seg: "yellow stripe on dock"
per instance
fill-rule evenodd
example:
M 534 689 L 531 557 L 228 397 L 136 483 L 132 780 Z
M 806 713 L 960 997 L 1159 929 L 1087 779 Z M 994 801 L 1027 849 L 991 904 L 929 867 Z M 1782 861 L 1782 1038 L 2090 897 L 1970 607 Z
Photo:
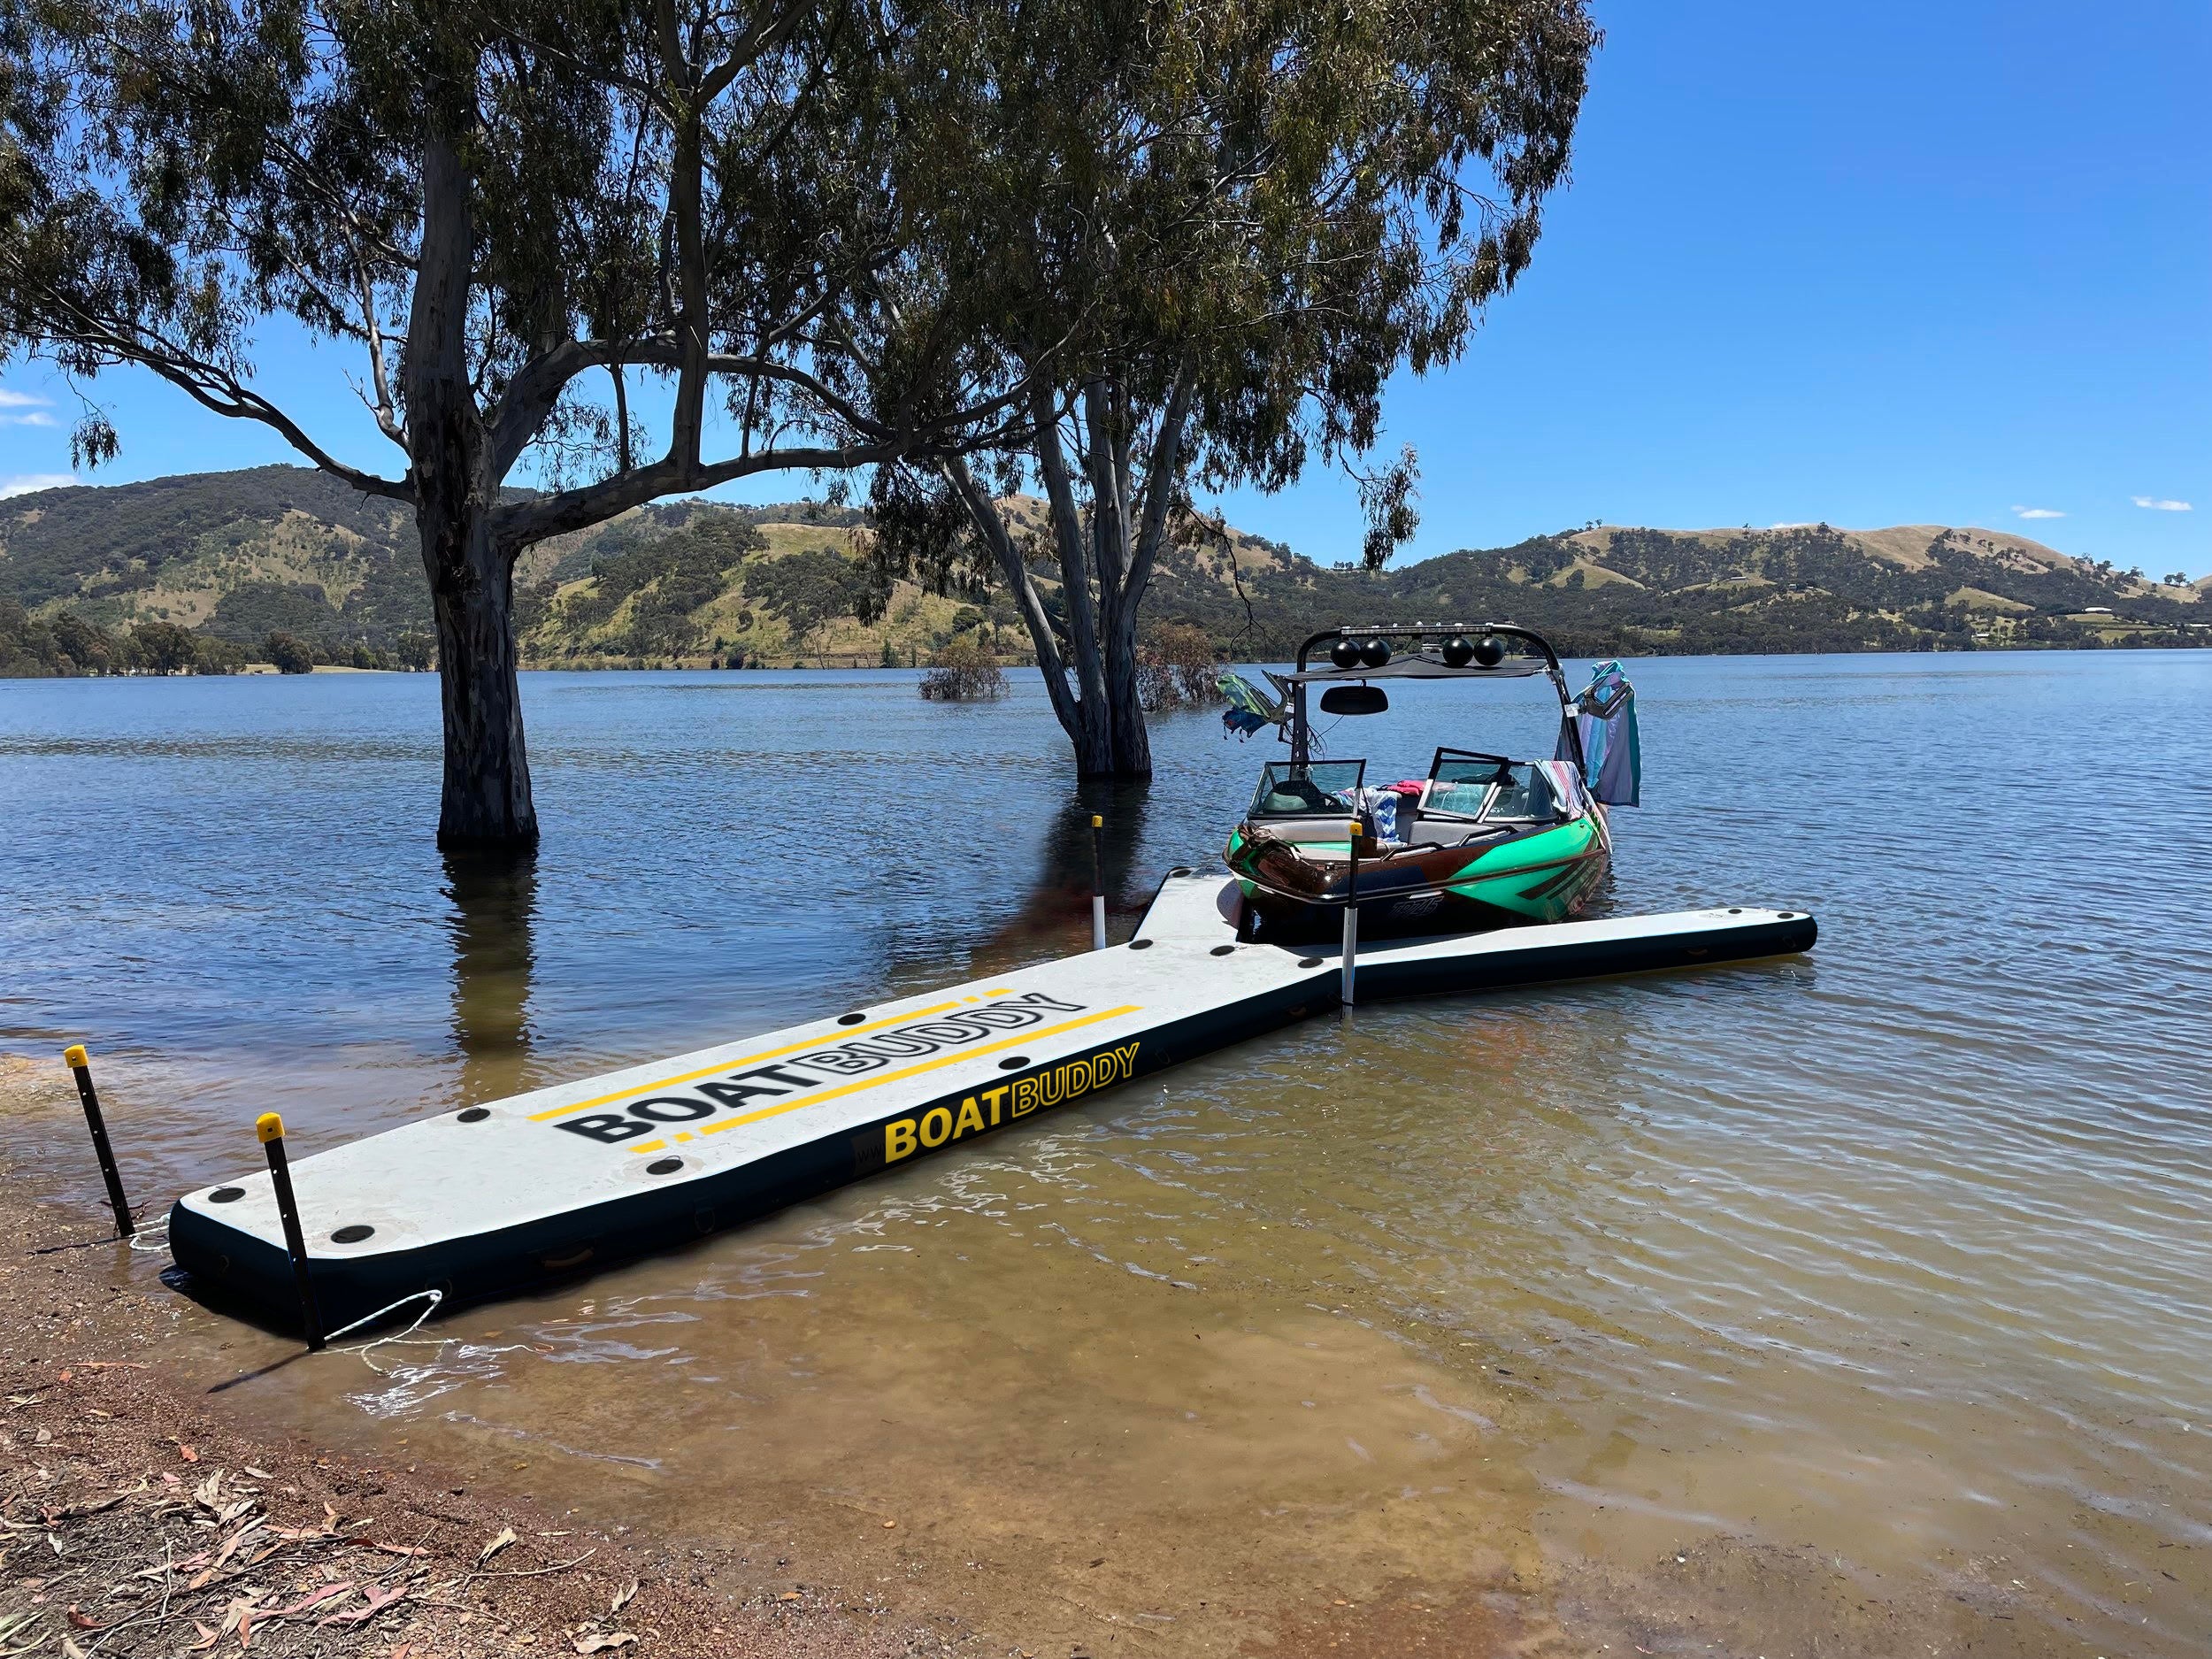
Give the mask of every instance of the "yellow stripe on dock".
M 949 1011 L 979 999 L 972 997 L 904 1011 L 896 1016 L 838 1029 L 796 1042 L 636 1086 L 530 1116 L 529 1122 L 545 1122 L 640 1094 L 756 1064 L 802 1050 L 821 1047 L 826 1043 Z M 985 995 L 1000 995 L 1008 994 L 1005 988 Z
M 1125 1015 L 1142 1012 L 1141 1005 L 1123 1005 L 1061 1023 L 1032 1030 L 980 1047 L 965 1048 L 875 1077 L 841 1086 L 744 1115 L 722 1119 L 701 1128 L 695 1133 L 702 1137 L 751 1124 L 941 1068 L 973 1057 L 994 1053 Z M 632 1145 L 633 1152 L 643 1153 L 664 1150 L 669 1142 L 658 1139 Z

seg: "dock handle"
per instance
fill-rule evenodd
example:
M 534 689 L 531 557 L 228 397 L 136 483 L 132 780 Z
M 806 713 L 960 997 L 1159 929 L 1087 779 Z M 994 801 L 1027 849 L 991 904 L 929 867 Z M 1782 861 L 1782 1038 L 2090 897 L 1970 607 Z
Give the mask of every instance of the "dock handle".
M 1357 882 L 1359 841 L 1362 827 L 1360 821 L 1356 819 L 1349 823 L 1350 836 L 1348 856 L 1348 883 L 1343 911 L 1340 1001 L 1348 1008 L 1355 1004 L 1355 981 L 1358 923 Z
M 257 1119 L 257 1134 L 265 1150 L 276 1200 L 300 1300 L 303 1323 L 309 1351 L 320 1351 L 326 1345 L 314 1294 L 298 1209 L 289 1173 L 284 1139 L 284 1127 L 279 1113 L 264 1113 Z
M 1104 856 L 1102 814 L 1092 814 L 1090 819 L 1093 856 L 1092 910 L 1093 950 L 1103 950 L 1107 944 L 1105 894 L 1104 889 Z
M 73 1045 L 65 1051 L 64 1060 L 73 1072 L 96 1154 L 102 1171 L 119 1238 L 132 1238 L 135 1228 L 104 1119 L 103 1111 L 89 1072 L 88 1050 L 81 1045 Z

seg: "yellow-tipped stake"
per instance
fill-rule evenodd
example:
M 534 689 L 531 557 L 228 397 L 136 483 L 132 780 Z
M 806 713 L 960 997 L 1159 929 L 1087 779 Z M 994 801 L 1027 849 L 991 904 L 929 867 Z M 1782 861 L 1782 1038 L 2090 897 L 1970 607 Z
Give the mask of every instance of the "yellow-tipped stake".
M 1094 814 L 1090 818 L 1094 858 L 1094 875 L 1092 902 L 1093 926 L 1093 949 L 1103 950 L 1107 944 L 1103 875 L 1102 815 Z
M 64 1062 L 72 1070 L 120 1237 L 128 1239 L 135 1230 L 104 1119 L 103 1111 L 89 1072 L 88 1051 L 82 1045 L 73 1045 L 65 1050 Z
M 265 1150 L 276 1201 L 296 1285 L 307 1347 L 311 1351 L 320 1350 L 326 1346 L 314 1294 L 298 1209 L 288 1171 L 282 1120 L 277 1112 L 262 1113 L 256 1121 L 256 1133 Z
M 1356 888 L 1359 842 L 1362 828 L 1360 820 L 1350 820 L 1348 855 L 1348 880 L 1342 928 L 1340 1002 L 1348 1008 L 1355 1003 L 1355 976 L 1357 943 L 1357 896 Z

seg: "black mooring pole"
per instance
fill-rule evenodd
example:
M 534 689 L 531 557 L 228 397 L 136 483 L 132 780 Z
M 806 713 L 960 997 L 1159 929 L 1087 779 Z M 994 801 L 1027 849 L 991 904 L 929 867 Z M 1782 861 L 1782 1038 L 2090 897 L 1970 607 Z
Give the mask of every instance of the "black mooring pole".
M 1092 849 L 1094 856 L 1092 895 L 1093 949 L 1104 950 L 1107 942 L 1104 876 L 1104 854 L 1102 833 L 1102 816 L 1095 814 L 1091 816 Z
M 284 1128 L 279 1113 L 264 1113 L 257 1119 L 257 1133 L 266 1152 L 274 1193 L 300 1299 L 302 1317 L 309 1351 L 318 1351 L 326 1346 L 312 1286 L 300 1217 L 289 1173 L 284 1141 Z
M 103 1112 L 89 1071 L 88 1052 L 82 1045 L 73 1045 L 65 1051 L 64 1059 L 73 1072 L 120 1238 L 129 1238 L 134 1233 L 134 1225 L 104 1123 Z

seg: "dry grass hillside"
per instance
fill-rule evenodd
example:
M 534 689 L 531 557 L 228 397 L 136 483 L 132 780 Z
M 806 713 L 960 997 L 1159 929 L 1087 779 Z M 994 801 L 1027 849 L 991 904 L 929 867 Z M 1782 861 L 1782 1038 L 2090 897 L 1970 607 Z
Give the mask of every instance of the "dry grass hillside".
M 1313 629 L 1348 621 L 1515 618 L 1583 653 L 1805 650 L 2202 642 L 2212 637 L 2212 579 L 2171 587 L 2002 531 L 1923 524 L 1855 531 L 1819 525 L 1681 531 L 1608 525 L 1533 538 L 1507 549 L 1464 549 L 1377 574 L 1317 562 L 1233 526 L 1194 526 L 1163 556 L 1145 605 L 1148 618 L 1200 626 L 1230 655 L 1283 657 Z M 277 630 L 310 642 L 322 661 L 426 661 L 432 616 L 407 514 L 303 468 L 267 467 L 104 488 L 65 488 L 0 503 L 0 660 L 19 673 L 58 660 L 54 633 L 70 617 L 110 631 L 159 621 L 251 654 Z M 933 595 L 907 581 L 880 592 L 862 556 L 863 515 L 818 503 L 749 508 L 682 500 L 634 510 L 611 523 L 529 549 L 517 569 L 517 612 L 525 660 L 531 666 L 910 664 L 964 635 L 1012 661 L 1028 656 L 1028 636 L 1002 595 Z M 1050 610 L 1059 599 L 1044 502 L 1019 495 L 1005 502 Z

